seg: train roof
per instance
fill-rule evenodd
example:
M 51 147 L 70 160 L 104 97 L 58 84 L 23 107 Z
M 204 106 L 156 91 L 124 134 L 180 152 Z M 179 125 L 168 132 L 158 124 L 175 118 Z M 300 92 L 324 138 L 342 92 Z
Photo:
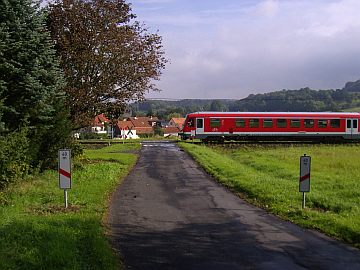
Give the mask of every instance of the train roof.
M 225 116 L 223 117 L 238 116 L 272 116 L 276 117 L 281 116 L 289 116 L 287 117 L 296 116 L 304 116 L 311 117 L 309 116 L 318 117 L 360 117 L 360 113 L 358 112 L 214 112 L 205 111 L 201 112 L 196 112 L 188 114 L 188 116 L 196 116 L 200 117 L 211 116 Z

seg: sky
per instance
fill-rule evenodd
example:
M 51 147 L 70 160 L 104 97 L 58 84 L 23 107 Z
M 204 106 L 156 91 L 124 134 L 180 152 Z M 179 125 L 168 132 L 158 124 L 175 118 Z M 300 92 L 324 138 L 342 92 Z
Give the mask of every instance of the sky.
M 150 32 L 159 34 L 163 39 L 164 50 L 169 61 L 157 85 L 162 90 L 160 93 L 152 92 L 146 95 L 147 98 L 168 98 L 172 99 L 199 98 L 240 99 L 252 94 L 268 92 L 285 89 L 299 89 L 307 86 L 313 89 L 333 89 L 342 88 L 346 82 L 360 80 L 360 0 L 354 0 L 149 0 L 128 0 L 132 5 L 133 12 L 137 15 L 137 20 L 145 23 Z

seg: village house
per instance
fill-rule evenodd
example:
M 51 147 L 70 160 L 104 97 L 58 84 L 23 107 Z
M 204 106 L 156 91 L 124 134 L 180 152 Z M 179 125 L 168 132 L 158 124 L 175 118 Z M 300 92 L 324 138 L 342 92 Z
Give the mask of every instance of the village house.
M 173 127 L 168 126 L 170 127 L 166 127 L 162 128 L 162 129 L 164 133 L 164 137 L 174 136 L 178 137 L 181 130 L 177 127 L 171 126 Z
M 156 127 L 158 121 L 159 121 L 157 117 L 129 117 L 123 120 L 124 121 L 119 120 L 116 125 L 115 128 L 114 136 L 117 138 L 137 138 L 140 136 L 149 136 L 154 135 L 154 127 Z
M 120 121 L 120 120 L 116 123 L 114 131 L 114 136 L 115 138 L 126 139 L 136 139 L 140 137 L 137 135 L 137 131 L 134 126 L 132 122 L 126 119 L 122 120 L 124 121 Z
M 148 135 L 153 135 L 154 133 L 154 128 L 158 119 L 157 117 L 130 117 L 126 120 L 131 121 L 131 122 L 138 135 L 142 134 L 143 135 L 147 134 Z
M 109 119 L 103 114 L 98 114 L 100 115 L 96 115 L 91 123 L 88 127 L 81 128 L 78 132 L 74 132 L 73 136 L 76 138 L 94 138 L 96 137 L 103 138 L 107 137 L 111 135 L 111 123 Z
M 185 118 L 171 118 L 169 122 L 169 127 L 177 127 L 181 130 L 183 129 L 183 125 L 185 121 Z
M 107 134 L 108 132 L 108 127 L 110 123 L 110 120 L 107 118 L 106 118 L 104 114 L 100 114 L 96 116 L 94 120 L 93 125 L 91 128 L 91 131 L 95 133 L 102 134 Z
M 110 124 L 110 120 L 103 114 L 96 115 L 90 126 L 83 128 L 80 131 L 80 133 L 88 133 L 103 134 L 107 134 L 108 132 L 108 128 Z
M 178 136 L 178 134 L 181 130 L 185 118 L 171 118 L 169 126 L 162 127 L 160 124 L 162 122 L 156 117 L 128 117 L 123 120 L 119 120 L 112 128 L 111 121 L 103 114 L 98 114 L 94 119 L 92 125 L 87 128 L 81 130 L 82 133 L 106 134 L 112 138 L 127 139 L 136 139 L 142 137 L 153 136 L 155 133 L 155 129 L 161 128 L 163 132 L 165 137 L 172 136 Z

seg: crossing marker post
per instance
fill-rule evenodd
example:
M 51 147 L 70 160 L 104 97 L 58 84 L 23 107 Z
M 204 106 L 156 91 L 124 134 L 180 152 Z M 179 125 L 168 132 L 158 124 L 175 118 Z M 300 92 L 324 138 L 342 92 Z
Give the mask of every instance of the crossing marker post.
M 71 179 L 71 150 L 67 149 L 62 149 L 64 150 L 59 150 L 58 160 L 59 182 L 59 188 L 64 190 L 64 200 L 65 208 L 69 207 L 68 206 L 68 197 L 67 190 L 72 188 L 71 187 L 72 182 Z
M 310 192 L 310 179 L 311 161 L 311 157 L 304 154 L 304 156 L 301 156 L 300 159 L 300 171 L 299 188 L 299 192 L 302 192 L 303 197 L 302 202 L 302 207 L 304 210 L 305 206 L 305 194 L 306 192 Z

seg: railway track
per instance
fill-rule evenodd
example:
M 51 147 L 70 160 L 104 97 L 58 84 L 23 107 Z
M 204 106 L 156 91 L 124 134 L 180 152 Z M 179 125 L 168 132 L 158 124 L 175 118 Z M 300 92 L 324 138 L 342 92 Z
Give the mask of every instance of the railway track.
M 317 140 L 309 141 L 270 141 L 266 140 L 268 141 L 209 141 L 205 142 L 201 141 L 186 141 L 186 143 L 196 144 L 217 145 L 239 145 L 237 146 L 246 145 L 266 145 L 283 146 L 290 145 L 288 146 L 301 145 L 339 145 L 343 144 L 350 145 L 360 145 L 360 142 L 356 141 L 321 141 Z

